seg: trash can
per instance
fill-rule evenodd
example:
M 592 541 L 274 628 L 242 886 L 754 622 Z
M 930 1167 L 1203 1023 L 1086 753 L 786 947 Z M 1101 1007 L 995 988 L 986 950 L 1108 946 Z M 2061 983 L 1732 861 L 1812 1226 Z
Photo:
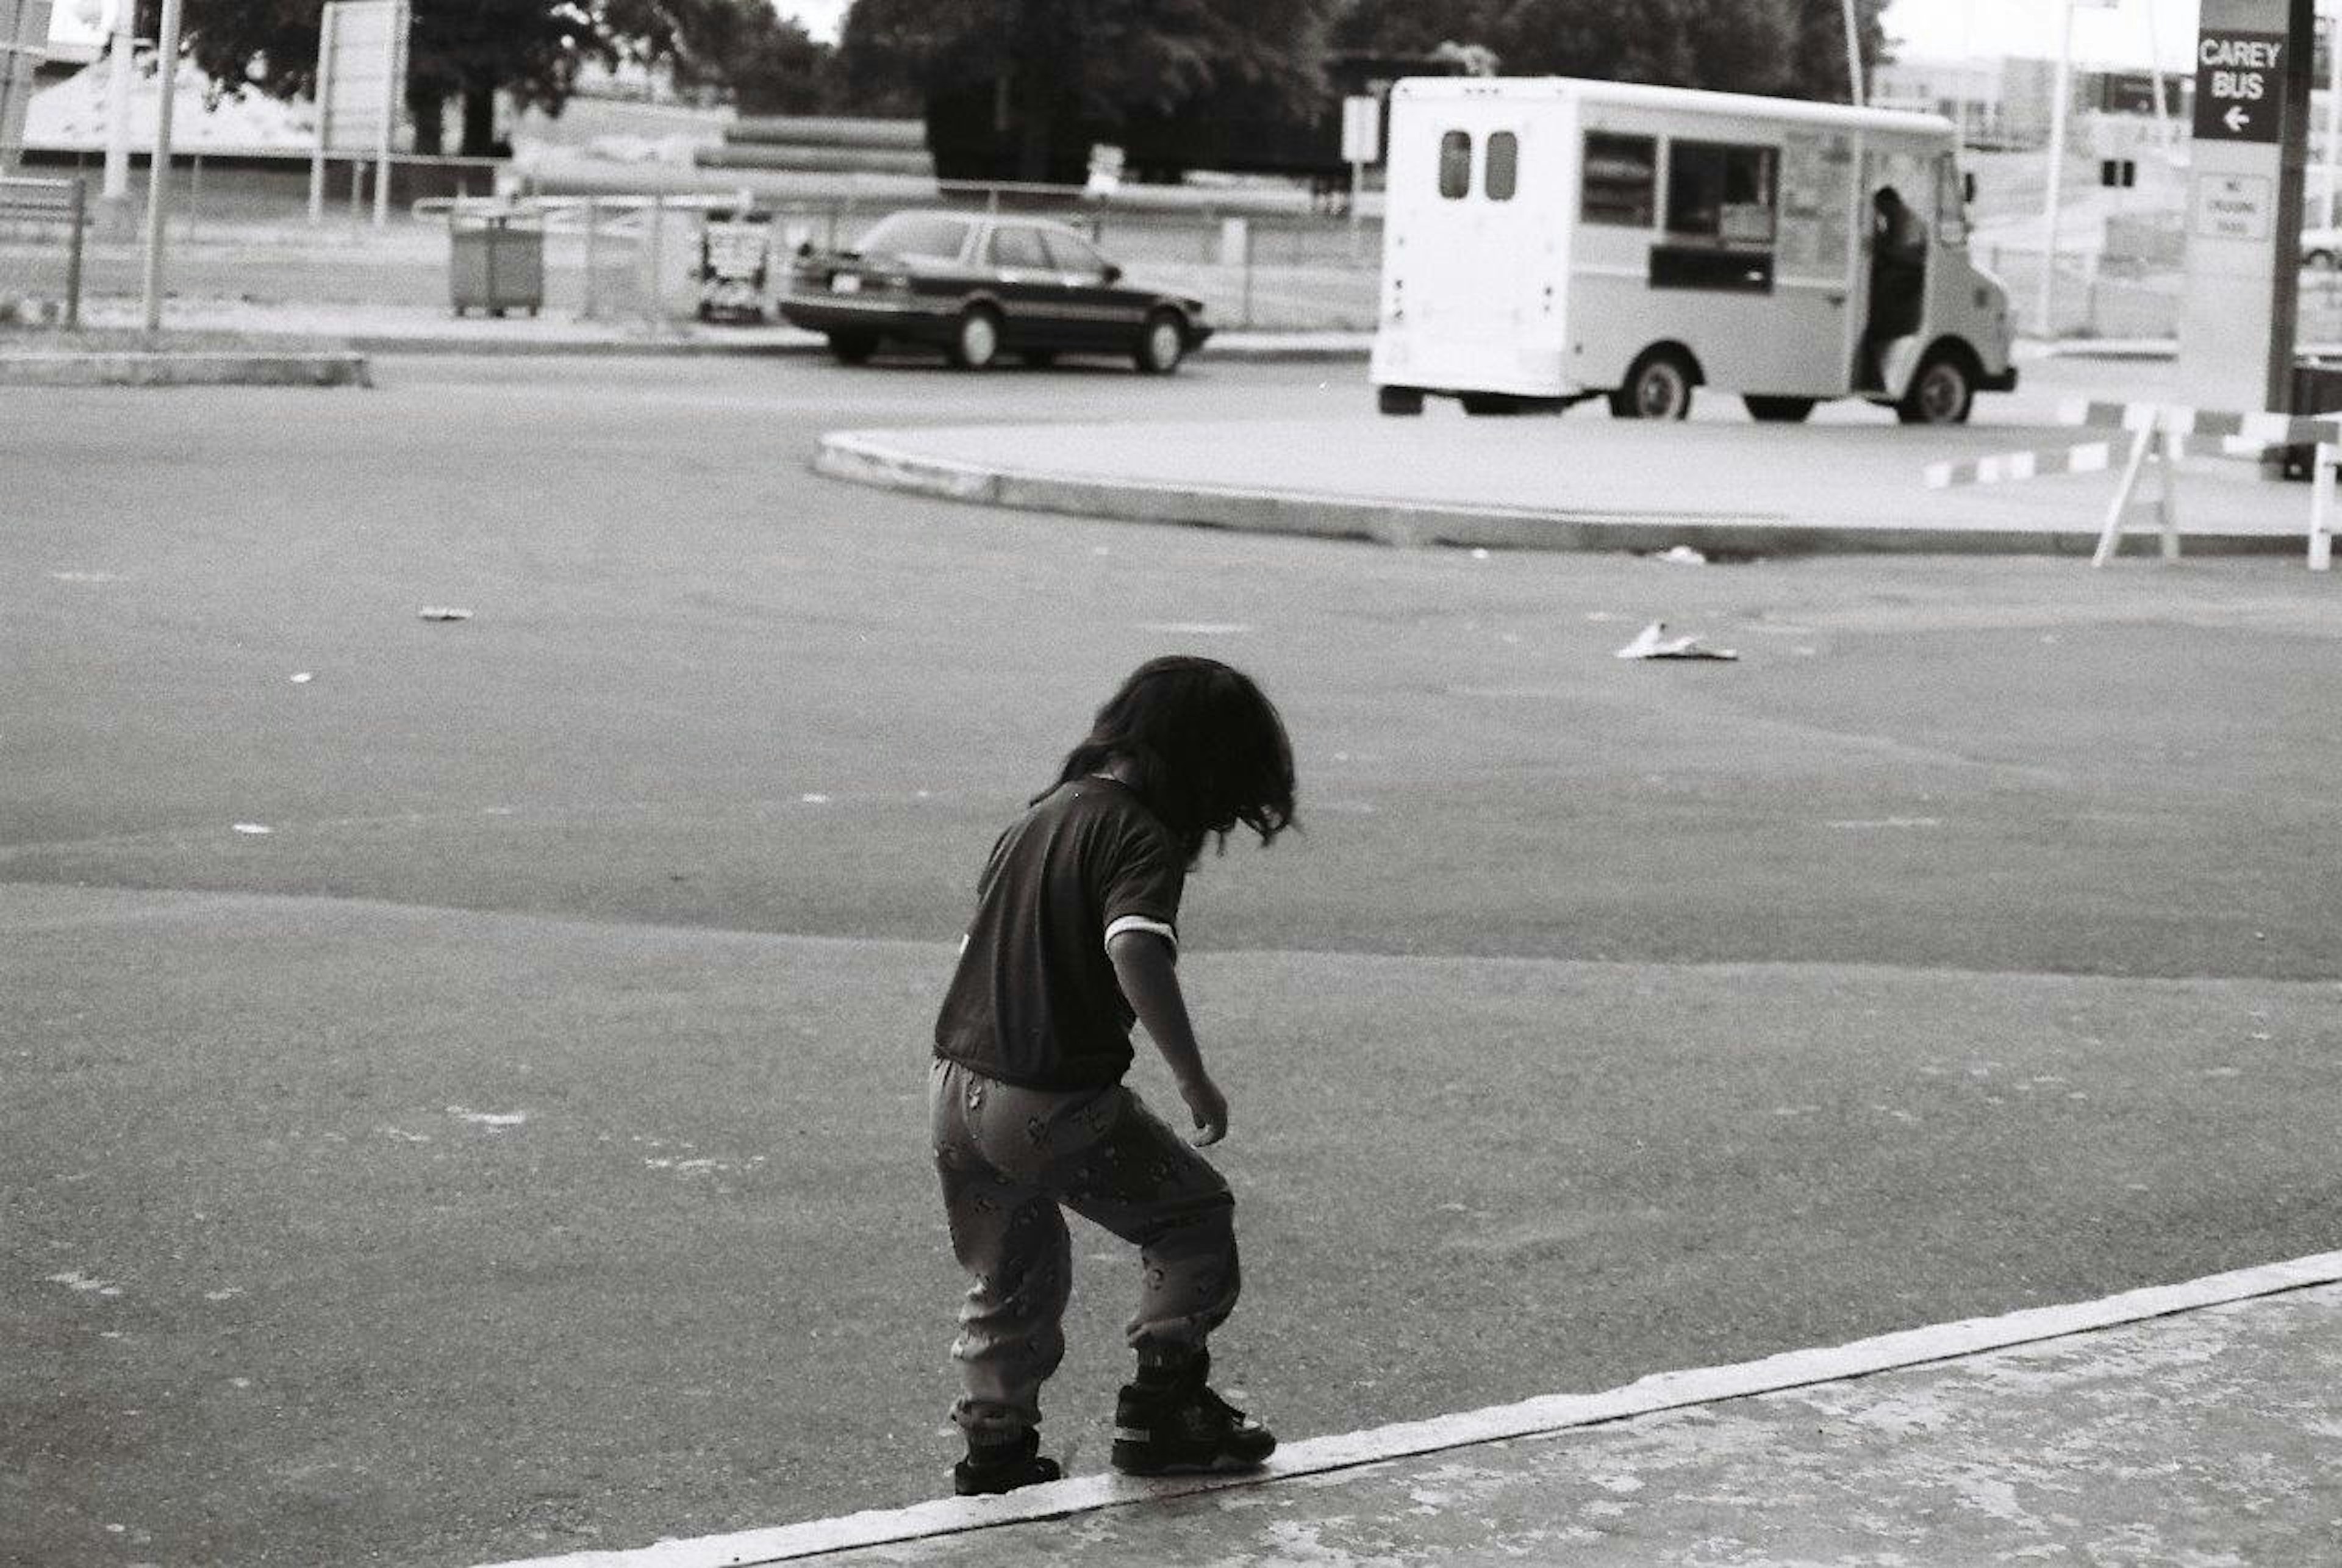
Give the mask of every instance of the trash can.
M 544 305 L 544 230 L 541 219 L 505 209 L 465 211 L 460 204 L 449 209 L 451 305 L 456 316 L 477 308 L 495 317 L 518 308 L 535 315 Z
M 2342 412 L 2342 361 L 2302 357 L 2295 362 L 2292 372 L 2290 413 L 2298 416 Z M 2285 445 L 2280 455 L 2281 473 L 2287 479 L 2306 480 L 2311 478 L 2315 457 L 2314 446 L 2306 443 Z

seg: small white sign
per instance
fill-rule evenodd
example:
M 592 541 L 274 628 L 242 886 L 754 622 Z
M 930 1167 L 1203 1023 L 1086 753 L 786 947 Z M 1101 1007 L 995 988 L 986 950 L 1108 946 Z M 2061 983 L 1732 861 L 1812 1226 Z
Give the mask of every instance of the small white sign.
M 1095 143 L 1090 148 L 1086 192 L 1093 195 L 1111 195 L 1120 189 L 1126 162 L 1125 149 L 1117 145 Z
M 1356 95 L 1345 97 L 1342 133 L 1342 157 L 1344 162 L 1355 165 L 1372 164 L 1379 160 L 1381 131 L 1381 100 L 1374 95 Z
M 2193 188 L 2193 233 L 2209 238 L 2245 241 L 2265 241 L 2270 238 L 2274 228 L 2275 181 L 2267 176 L 2206 174 L 2196 179 Z

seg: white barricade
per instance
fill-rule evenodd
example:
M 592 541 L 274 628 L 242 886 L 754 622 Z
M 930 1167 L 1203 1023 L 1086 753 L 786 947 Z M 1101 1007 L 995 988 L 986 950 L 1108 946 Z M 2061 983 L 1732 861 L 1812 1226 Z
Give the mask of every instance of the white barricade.
M 2159 478 L 2156 504 L 2163 558 L 2178 559 L 2177 464 L 2187 455 L 2264 460 L 2274 448 L 2307 444 L 2316 448 L 2307 554 L 2311 570 L 2328 571 L 2337 472 L 2342 466 L 2342 412 L 2310 416 L 2202 410 L 2182 405 L 2073 400 L 2061 406 L 2061 422 L 2068 425 L 2122 430 L 2130 434 L 2117 492 L 2108 506 L 2091 564 L 2103 567 L 2116 553 L 2147 463 L 2158 460 Z M 2110 439 L 1928 464 L 1923 476 L 1928 489 L 2007 483 L 2057 475 L 2107 472 L 2113 467 L 2117 443 Z

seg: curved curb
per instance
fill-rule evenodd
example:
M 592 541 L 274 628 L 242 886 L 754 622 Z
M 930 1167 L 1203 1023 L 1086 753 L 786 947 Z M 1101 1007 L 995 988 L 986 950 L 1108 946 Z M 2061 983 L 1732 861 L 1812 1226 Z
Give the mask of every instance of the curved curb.
M 1658 552 L 1686 544 L 1709 554 L 1778 557 L 1837 554 L 2047 555 L 2088 558 L 2097 544 L 2096 529 L 1985 526 L 1953 528 L 1803 521 L 1780 514 L 1546 510 L 1456 503 L 1384 501 L 1325 493 L 1184 484 L 1056 473 L 944 457 L 916 450 L 900 431 L 845 431 L 822 436 L 814 471 L 846 482 L 956 501 L 1116 521 L 1166 524 L 1367 542 L 1400 547 L 1436 546 L 1566 552 Z M 2185 534 L 2185 550 L 2199 555 L 2297 554 L 2302 547 L 2298 534 Z
M 372 386 L 365 355 L 349 352 L 283 353 L 236 351 L 103 351 L 0 354 L 0 386 L 139 386 L 216 385 L 296 386 Z

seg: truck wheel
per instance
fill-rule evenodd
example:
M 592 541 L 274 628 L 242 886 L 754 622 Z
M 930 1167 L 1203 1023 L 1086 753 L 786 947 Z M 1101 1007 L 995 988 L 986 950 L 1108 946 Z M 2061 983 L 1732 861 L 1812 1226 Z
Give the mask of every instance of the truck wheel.
M 1424 412 L 1425 395 L 1421 389 L 1394 385 L 1383 385 L 1376 388 L 1376 403 L 1378 413 L 1386 415 L 1419 415 Z
M 1134 360 L 1139 371 L 1151 375 L 1167 375 L 1175 372 L 1184 358 L 1186 348 L 1185 328 L 1182 320 L 1175 312 L 1165 310 L 1150 315 L 1134 354 Z
M 1688 414 L 1696 375 L 1692 365 L 1678 350 L 1658 349 L 1646 352 L 1630 369 L 1626 384 L 1610 394 L 1610 410 L 1615 417 L 1683 421 Z
M 1899 422 L 1908 424 L 1955 424 L 1967 422 L 1973 402 L 1976 380 L 1964 355 L 1953 352 L 1937 351 L 1921 365 L 1904 397 L 1895 405 Z
M 829 335 L 827 342 L 831 354 L 841 365 L 856 365 L 866 363 L 876 351 L 878 340 L 875 335 L 854 332 L 836 332 Z
M 1817 399 L 1803 397 L 1756 394 L 1744 394 L 1743 402 L 1753 419 L 1761 422 L 1797 423 L 1807 419 L 1817 404 Z
M 996 364 L 1001 350 L 1001 333 L 998 315 L 987 305 L 970 306 L 960 317 L 947 351 L 951 364 L 964 370 L 982 370 Z

